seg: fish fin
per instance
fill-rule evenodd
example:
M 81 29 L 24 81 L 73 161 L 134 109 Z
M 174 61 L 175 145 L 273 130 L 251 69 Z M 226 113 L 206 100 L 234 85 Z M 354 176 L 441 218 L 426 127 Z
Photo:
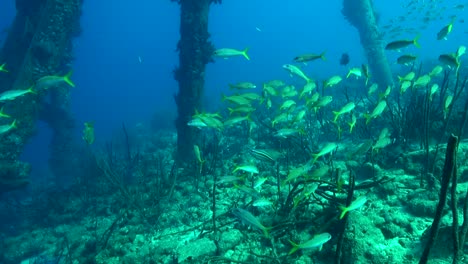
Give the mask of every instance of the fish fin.
M 247 53 L 249 49 L 249 47 L 245 48 L 242 52 L 242 55 L 248 60 L 250 60 L 250 58 Z
M 293 254 L 294 253 L 299 249 L 299 245 L 290 240 L 289 241 L 293 247 L 288 254 L 289 255 Z
M 320 156 L 317 154 L 312 154 L 313 159 L 312 164 L 313 164 L 317 161 Z
M 420 35 L 418 35 L 418 37 L 417 35 L 413 41 L 413 43 L 417 48 L 421 48 L 420 43 L 419 45 L 418 41 L 420 37 Z
M 263 232 L 265 237 L 267 238 L 271 238 L 270 237 L 269 231 L 273 228 L 271 227 L 266 227 L 262 229 Z
M 333 122 L 336 122 L 338 118 L 340 115 L 340 113 L 336 111 L 332 111 L 335 116 Z
M 31 86 L 26 90 L 30 93 L 37 94 L 37 93 L 34 89 L 33 91 L 34 85 Z
M 298 196 L 297 196 L 293 198 L 293 209 L 295 209 L 298 205 L 301 200 L 302 197 Z
M 348 211 L 348 210 L 347 208 L 343 206 L 339 206 L 339 209 L 342 210 L 342 214 L 341 212 L 339 220 L 340 219 L 342 219 Z
M 3 67 L 7 66 L 6 65 L 6 63 L 2 63 L 4 64 L 0 65 L 0 71 L 2 71 L 8 73 L 9 71 Z
M 384 93 L 379 93 L 378 97 L 379 95 L 379 101 L 383 100 L 381 99 L 384 98 Z
M 251 114 L 253 113 L 248 113 L 247 118 L 247 119 L 249 122 L 253 122 L 255 121 L 251 118 Z
M 4 113 L 4 106 L 2 106 L 0 110 L 0 116 L 4 118 L 11 118 L 11 116 L 7 114 Z
M 72 87 L 75 87 L 75 85 L 71 80 L 70 78 L 73 73 L 72 69 L 71 71 L 68 72 L 63 78 L 63 79 L 66 83 Z
M 365 114 L 363 115 L 366 120 L 366 125 L 370 122 L 371 118 L 371 115 L 367 114 Z
M 14 127 L 16 130 L 17 126 L 16 123 L 17 123 L 16 119 L 14 119 L 10 126 L 13 130 Z
M 324 61 L 326 61 L 327 60 L 325 56 L 326 52 L 325 50 L 324 53 L 323 51 L 320 55 L 320 58 Z

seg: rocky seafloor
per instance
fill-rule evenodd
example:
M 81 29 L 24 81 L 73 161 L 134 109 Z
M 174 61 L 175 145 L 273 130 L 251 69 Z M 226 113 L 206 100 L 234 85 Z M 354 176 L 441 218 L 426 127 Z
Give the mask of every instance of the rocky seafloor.
M 346 198 L 343 192 L 330 192 L 330 176 L 322 177 L 315 192 L 303 204 L 285 213 L 280 205 L 291 190 L 291 186 L 282 186 L 279 195 L 274 172 L 286 178 L 286 164 L 258 163 L 261 175 L 268 178 L 257 192 L 273 203 L 269 206 L 253 206 L 254 195 L 244 192 L 237 184 L 249 185 L 250 175 L 235 185 L 231 182 L 221 183 L 221 175 L 229 175 L 240 160 L 251 160 L 243 150 L 228 159 L 219 161 L 215 169 L 201 171 L 173 166 L 172 155 L 175 145 L 174 133 L 166 133 L 147 140 L 139 155 L 138 166 L 132 169 L 133 182 L 123 187 L 111 183 L 96 155 L 82 168 L 88 173 L 66 190 L 42 188 L 30 192 L 31 196 L 16 203 L 13 195 L 5 195 L 1 203 L 2 231 L 0 243 L 0 263 L 305 263 L 333 263 L 335 256 L 341 221 L 338 206 Z M 398 153 L 398 148 L 390 148 L 380 162 L 370 163 L 367 158 L 347 159 L 345 155 L 336 154 L 333 158 L 333 168 L 343 170 L 343 179 L 349 179 L 348 171 L 354 171 L 356 184 L 355 197 L 365 195 L 368 201 L 361 209 L 349 212 L 344 233 L 343 253 L 348 258 L 344 263 L 417 263 L 422 253 L 439 198 L 439 180 L 446 148 L 441 144 L 432 183 L 420 184 L 421 171 L 424 167 L 425 151 L 416 149 Z M 452 219 L 448 207 L 443 217 L 438 239 L 430 257 L 430 263 L 451 263 L 453 246 L 451 231 Z M 290 255 L 291 242 L 308 241 L 314 234 L 328 232 L 333 236 L 321 249 L 305 249 Z M 458 173 L 459 181 L 457 192 L 463 198 L 468 187 L 468 164 L 464 156 L 468 148 L 468 143 L 462 142 L 459 147 Z M 237 207 L 249 210 L 266 226 L 271 227 L 269 238 L 254 226 L 242 224 L 231 212 Z M 357 188 L 368 182 L 375 182 L 383 180 L 369 188 Z M 219 175 L 214 189 L 214 172 Z M 324 161 L 319 161 L 316 166 L 325 166 Z M 345 151 L 347 142 L 339 146 Z M 168 179 L 177 175 L 177 181 Z M 213 205 L 217 209 L 213 218 Z M 161 183 L 165 177 L 168 184 Z

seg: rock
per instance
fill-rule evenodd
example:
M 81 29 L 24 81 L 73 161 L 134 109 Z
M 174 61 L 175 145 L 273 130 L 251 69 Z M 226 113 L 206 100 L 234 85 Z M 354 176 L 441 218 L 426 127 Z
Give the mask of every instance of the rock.
M 359 167 L 356 173 L 356 180 L 366 180 L 371 179 L 375 177 L 376 178 L 380 177 L 382 173 L 381 170 L 381 168 L 376 164 L 372 165 L 372 163 L 368 162 L 367 162 L 360 167 Z
M 195 240 L 185 245 L 181 246 L 178 250 L 178 261 L 181 263 L 188 259 L 195 260 L 200 257 L 203 256 L 209 256 L 215 255 L 216 251 L 216 246 L 214 242 L 207 238 L 203 238 L 201 239 Z
M 242 234 L 239 230 L 235 229 L 231 229 L 227 231 L 222 233 L 221 236 L 219 243 L 220 250 L 223 252 L 227 252 L 228 250 L 232 249 L 237 245 L 241 244 Z

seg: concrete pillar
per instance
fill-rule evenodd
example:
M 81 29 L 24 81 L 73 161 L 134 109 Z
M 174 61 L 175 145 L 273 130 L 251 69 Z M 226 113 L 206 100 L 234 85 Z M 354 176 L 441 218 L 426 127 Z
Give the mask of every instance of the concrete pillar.
M 208 21 L 209 7 L 213 0 L 181 0 L 177 1 L 180 5 L 181 10 L 180 23 L 180 33 L 181 37 L 176 48 L 179 52 L 179 65 L 174 72 L 174 76 L 179 85 L 179 91 L 175 96 L 178 112 L 178 116 L 176 120 L 176 125 L 178 136 L 178 140 L 177 145 L 178 149 L 178 159 L 183 161 L 193 157 L 193 146 L 196 141 L 197 135 L 197 130 L 187 125 L 196 109 L 201 110 L 201 105 L 205 80 L 205 70 L 206 64 L 212 61 L 212 55 L 214 51 L 214 47 L 209 40 L 208 25 Z
M 393 80 L 391 70 L 387 58 L 385 54 L 384 45 L 376 20 L 375 13 L 373 9 L 373 5 L 372 0 L 343 0 L 343 8 L 342 12 L 345 17 L 359 32 L 361 43 L 365 51 L 373 81 L 382 87 L 386 87 L 388 85 L 393 85 Z
M 25 89 L 31 86 L 40 78 L 47 75 L 59 75 L 67 72 L 72 58 L 72 38 L 80 33 L 79 20 L 81 13 L 82 0 L 16 0 L 17 13 L 6 41 L 0 53 L 0 61 L 7 63 L 10 71 L 7 75 L 0 77 L 0 92 L 13 89 Z M 17 128 L 0 136 L 2 137 L 0 147 L 0 193 L 24 186 L 28 181 L 30 170 L 30 165 L 19 160 L 25 145 L 34 133 L 36 122 L 40 116 L 44 117 L 44 121 L 48 122 L 54 132 L 51 147 L 51 156 L 64 156 L 64 148 L 69 155 L 70 139 L 62 136 L 66 134 L 71 135 L 72 131 L 69 125 L 64 125 L 60 122 L 69 123 L 70 117 L 68 101 L 69 93 L 66 88 L 50 92 L 40 91 L 36 94 L 30 94 L 5 104 L 5 110 L 12 118 L 17 119 Z M 46 95 L 53 107 L 44 109 L 60 109 L 60 112 L 42 112 Z M 49 122 L 55 119 L 50 116 L 65 115 L 64 120 Z M 7 172 L 2 168 L 8 168 Z M 61 167 L 67 164 L 60 164 Z

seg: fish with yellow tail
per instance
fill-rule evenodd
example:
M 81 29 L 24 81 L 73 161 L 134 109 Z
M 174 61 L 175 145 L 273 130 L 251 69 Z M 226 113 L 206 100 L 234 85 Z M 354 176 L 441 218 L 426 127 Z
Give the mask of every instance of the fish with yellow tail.
M 374 119 L 382 114 L 385 109 L 386 109 L 387 105 L 386 101 L 385 100 L 381 100 L 374 109 L 371 114 L 364 114 L 364 116 L 366 119 L 366 125 L 373 119 Z
M 256 87 L 256 85 L 250 82 L 239 82 L 241 83 L 229 84 L 230 89 L 244 90 L 249 89 L 255 89 Z
M 441 54 L 438 59 L 439 61 L 447 66 L 451 69 L 453 68 L 457 70 L 458 71 L 459 66 L 460 68 L 460 62 L 459 57 L 457 57 L 455 53 L 450 53 L 452 54 Z
M 413 64 L 417 58 L 417 56 L 409 54 L 405 54 L 397 58 L 397 63 L 401 65 L 409 66 Z
M 369 96 L 376 92 L 378 88 L 378 84 L 374 83 L 369 87 L 368 94 Z
M 314 164 L 318 159 L 319 158 L 330 153 L 331 153 L 337 149 L 337 144 L 333 142 L 329 143 L 328 143 L 320 150 L 321 151 L 315 154 L 312 154 L 313 158 L 312 164 Z
M 243 56 L 245 59 L 250 60 L 250 58 L 247 53 L 249 49 L 250 48 L 246 48 L 243 50 L 238 50 L 230 48 L 223 48 L 215 50 L 213 55 L 216 57 L 220 57 L 226 59 L 230 57 Z
M 392 143 L 392 139 L 388 137 L 384 137 L 386 138 L 381 138 L 377 140 L 377 141 L 372 147 L 372 152 L 377 152 L 381 149 L 382 149 L 386 147 Z
M 277 89 L 285 85 L 286 85 L 284 81 L 275 79 L 275 80 L 268 81 L 265 85 L 273 88 L 273 89 Z
M 235 114 L 238 113 L 244 113 L 249 114 L 255 111 L 257 109 L 253 107 L 248 105 L 242 105 L 235 108 L 228 107 L 229 115 Z
M 420 48 L 420 46 L 418 42 L 420 36 L 419 35 L 412 40 L 399 40 L 388 43 L 385 48 L 387 50 L 398 50 L 398 51 L 408 46 L 413 45 L 419 48 Z
M 450 23 L 443 27 L 437 34 L 437 40 L 447 40 L 447 36 L 452 32 L 454 21 L 455 23 L 455 18 L 453 18 Z
M 385 91 L 384 92 L 379 94 L 379 100 L 381 100 L 385 99 L 390 95 L 392 88 L 392 86 L 388 85 Z
M 198 145 L 194 145 L 194 154 L 198 162 L 200 169 L 200 174 L 201 174 L 205 160 L 202 159 L 201 153 L 200 149 Z
M 352 117 L 351 122 L 348 122 L 348 124 L 350 128 L 349 132 L 352 133 L 353 130 L 356 124 L 357 120 L 356 116 L 353 113 Z
M 330 103 L 332 102 L 333 98 L 332 96 L 324 96 L 317 100 L 313 105 L 313 107 L 317 110 L 322 107 L 324 107 Z
M 296 102 L 293 100 L 289 99 L 289 100 L 284 101 L 282 105 L 280 106 L 280 110 L 288 110 L 292 107 L 296 105 Z
M 299 98 L 301 98 L 301 100 L 304 96 L 309 95 L 311 94 L 314 89 L 316 89 L 316 83 L 314 82 L 308 82 L 303 88 L 303 89 L 300 94 Z
M 288 98 L 295 97 L 298 93 L 294 85 L 289 85 L 285 87 L 284 87 L 281 92 L 281 97 L 284 98 Z
M 333 113 L 335 116 L 333 122 L 336 122 L 340 115 L 351 112 L 355 107 L 355 103 L 354 102 L 350 102 L 345 105 L 338 111 L 333 111 Z
M 290 241 L 290 242 L 293 247 L 288 254 L 289 255 L 290 255 L 296 252 L 297 250 L 302 249 L 307 249 L 318 248 L 319 250 L 320 251 L 325 243 L 329 241 L 332 237 L 331 234 L 327 233 L 322 233 L 317 235 L 316 235 L 310 240 L 306 242 L 299 244 L 297 244 L 292 241 Z
M 89 145 L 93 144 L 95 140 L 94 127 L 94 122 L 85 122 L 84 124 L 83 135 L 82 137 L 85 142 Z
M 258 168 L 254 165 L 242 165 L 238 166 L 231 172 L 234 173 L 238 171 L 242 171 L 247 172 L 253 174 L 258 174 L 259 172 Z
M 334 76 L 333 76 L 327 80 L 323 82 L 324 88 L 325 88 L 334 86 L 338 84 L 342 81 L 342 77 L 337 75 L 336 75 Z
M 277 89 L 272 86 L 269 85 L 265 83 L 263 85 L 263 95 L 266 96 L 277 96 L 278 94 Z
M 295 136 L 298 134 L 303 134 L 306 132 L 302 129 L 290 128 L 283 128 L 278 130 L 272 135 L 275 137 L 280 138 L 284 138 L 284 139 Z
M 370 73 L 368 65 L 364 64 L 362 64 L 361 69 L 362 69 L 362 73 L 366 79 L 365 84 L 367 86 L 369 80 L 371 76 L 370 77 Z
M 227 120 L 223 123 L 225 127 L 228 127 L 233 126 L 240 123 L 246 121 L 250 121 L 251 123 L 252 119 L 251 120 L 250 115 L 246 115 L 248 116 L 241 116 L 231 117 L 231 118 Z
M 458 58 L 465 54 L 466 52 L 466 46 L 461 46 L 457 49 L 456 53 L 456 57 Z
M 449 95 L 445 98 L 443 111 L 444 115 L 444 119 L 447 119 L 448 113 L 449 115 L 450 107 L 452 105 L 453 99 L 453 95 Z
M 289 72 L 292 77 L 293 74 L 303 79 L 308 83 L 312 81 L 312 79 L 306 76 L 306 74 L 298 67 L 294 65 L 290 64 L 284 64 L 282 67 Z
M 340 219 L 342 219 L 346 214 L 348 212 L 361 208 L 367 201 L 367 200 L 366 196 L 360 196 L 355 200 L 347 207 L 342 206 L 338 207 L 340 208 L 342 212 L 340 215 Z
M 412 86 L 412 82 L 410 81 L 404 81 L 401 83 L 400 90 L 400 94 L 404 94 L 408 89 L 409 88 Z
M 439 85 L 437 84 L 433 84 L 430 89 L 429 96 L 429 101 L 432 101 L 433 97 L 433 96 L 439 89 Z
M 402 77 L 401 76 L 397 76 L 399 80 L 399 82 L 410 81 L 411 81 L 415 78 L 416 74 L 413 72 L 409 72 L 409 73 Z
M 201 153 L 200 149 L 198 145 L 194 145 L 194 154 L 197 160 L 200 164 L 202 164 L 206 161 L 202 159 Z
M 306 104 L 307 107 L 311 108 L 315 107 L 315 106 L 318 101 L 320 97 L 320 94 L 316 92 L 310 96 L 305 98 Z
M 70 78 L 73 72 L 71 71 L 66 74 L 66 75 L 62 76 L 58 76 L 54 75 L 45 76 L 37 80 L 36 85 L 36 89 L 39 90 L 47 89 L 61 85 L 63 83 L 65 83 L 72 87 L 75 87 L 75 85 L 71 79 Z
M 31 88 L 20 90 L 9 90 L 4 92 L 0 94 L 0 102 L 7 101 L 15 100 L 17 98 L 25 95 L 31 93 L 37 93 L 33 90 L 33 86 L 29 87 Z
M 352 75 L 356 76 L 356 78 L 358 78 L 362 77 L 363 73 L 362 74 L 362 69 L 357 67 L 356 67 L 349 69 L 347 76 L 346 74 L 346 78 L 348 78 Z
M 309 172 L 313 165 L 310 161 L 306 164 L 292 169 L 291 168 L 287 177 L 282 183 L 283 186 L 292 181 L 298 178 L 303 176 Z
M 306 64 L 307 62 L 312 61 L 319 59 L 326 60 L 325 53 L 327 52 L 323 52 L 320 54 L 306 54 L 295 57 L 294 60 L 295 62 L 302 63 Z
M 254 216 L 253 214 L 246 210 L 239 208 L 234 208 L 233 213 L 239 220 L 245 224 L 249 225 L 256 229 L 261 230 L 266 238 L 270 238 L 269 231 L 273 228 L 271 227 L 266 227 L 261 223 L 259 219 Z
M 425 74 L 416 79 L 413 84 L 413 88 L 421 87 L 425 87 L 426 86 L 430 83 L 431 79 L 430 75 L 426 74 Z
M 438 75 L 443 71 L 443 67 L 439 65 L 438 65 L 436 66 L 435 66 L 429 74 L 429 76 L 433 77 Z

